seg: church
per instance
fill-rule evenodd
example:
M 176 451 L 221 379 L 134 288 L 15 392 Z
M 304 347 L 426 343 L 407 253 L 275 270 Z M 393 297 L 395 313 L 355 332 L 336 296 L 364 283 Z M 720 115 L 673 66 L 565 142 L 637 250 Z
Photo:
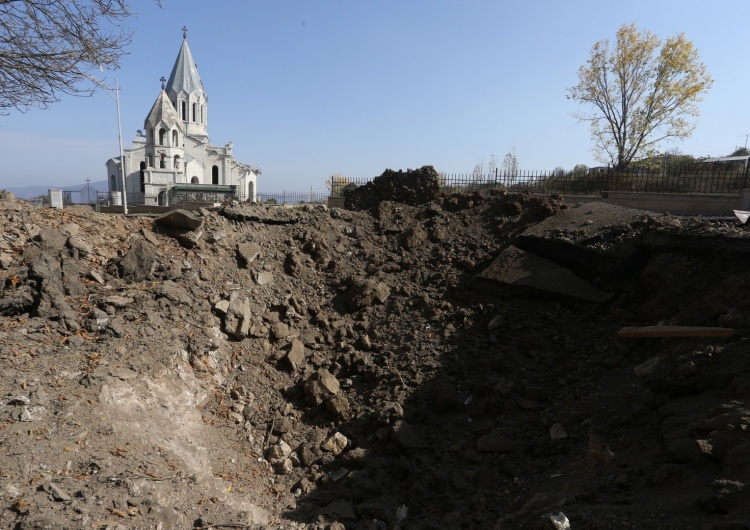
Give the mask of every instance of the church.
M 256 199 L 257 177 L 260 173 L 259 169 L 234 159 L 232 141 L 222 146 L 211 145 L 208 134 L 208 98 L 187 42 L 187 29 L 183 28 L 182 44 L 168 80 L 161 78 L 161 90 L 145 120 L 144 130 L 138 132 L 131 148 L 123 151 L 123 156 L 110 159 L 106 162 L 110 195 L 121 200 L 122 186 L 121 168 L 125 177 L 127 205 L 167 205 L 187 199 L 217 201 L 233 192 L 236 198 L 252 201 Z

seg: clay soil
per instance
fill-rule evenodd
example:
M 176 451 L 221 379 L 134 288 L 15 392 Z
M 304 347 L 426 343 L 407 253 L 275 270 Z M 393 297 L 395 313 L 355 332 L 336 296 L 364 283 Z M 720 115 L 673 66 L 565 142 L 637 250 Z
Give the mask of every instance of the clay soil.
M 315 529 L 614 529 L 734 530 L 750 528 L 750 406 L 750 280 L 748 230 L 735 219 L 683 218 L 499 192 L 444 196 L 419 207 L 384 201 L 365 213 L 312 205 L 291 209 L 239 204 L 206 209 L 171 225 L 149 217 L 98 214 L 88 207 L 36 208 L 5 193 L 0 200 L 0 527 L 12 529 L 296 528 Z M 607 297 L 598 302 L 480 277 L 511 244 L 564 267 Z M 620 338 L 621 327 L 661 324 L 737 329 L 732 337 Z

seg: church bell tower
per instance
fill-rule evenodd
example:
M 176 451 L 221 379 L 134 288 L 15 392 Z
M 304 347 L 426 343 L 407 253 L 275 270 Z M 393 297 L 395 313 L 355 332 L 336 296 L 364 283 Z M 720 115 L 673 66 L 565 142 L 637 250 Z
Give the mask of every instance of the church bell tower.
M 208 142 L 207 121 L 208 99 L 187 42 L 187 28 L 183 26 L 183 41 L 177 58 L 167 82 L 165 90 L 177 113 L 184 124 L 186 134 Z

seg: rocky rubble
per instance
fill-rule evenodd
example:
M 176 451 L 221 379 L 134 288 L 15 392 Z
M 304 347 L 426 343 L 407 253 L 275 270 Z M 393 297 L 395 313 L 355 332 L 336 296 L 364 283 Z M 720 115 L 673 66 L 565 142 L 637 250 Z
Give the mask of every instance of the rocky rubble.
M 345 205 L 346 209 L 360 211 L 369 210 L 386 201 L 394 202 L 414 206 L 425 204 L 436 199 L 440 189 L 438 172 L 431 166 L 424 166 L 418 170 L 396 171 L 386 169 L 384 173 L 366 184 L 357 187 L 347 186 L 344 191 Z
M 45 209 L 0 194 L 0 520 L 3 528 L 279 528 L 342 529 L 415 528 L 750 529 L 748 489 L 748 369 L 747 228 L 726 219 L 681 219 L 598 204 L 566 205 L 563 200 L 497 191 L 487 194 L 432 196 L 416 205 L 378 199 L 365 213 L 310 205 L 293 210 L 240 203 L 153 218 L 100 215 L 87 208 Z M 736 327 L 732 338 L 622 339 L 616 333 L 620 327 L 661 323 Z

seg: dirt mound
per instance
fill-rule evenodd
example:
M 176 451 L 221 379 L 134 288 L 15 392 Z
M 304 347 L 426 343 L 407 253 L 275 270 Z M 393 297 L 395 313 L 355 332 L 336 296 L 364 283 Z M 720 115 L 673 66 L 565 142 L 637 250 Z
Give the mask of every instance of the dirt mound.
M 4 528 L 499 528 L 558 528 L 568 519 L 572 528 L 713 529 L 750 528 L 748 489 L 749 303 L 743 289 L 747 284 L 748 229 L 731 220 L 684 219 L 593 205 L 567 205 L 559 198 L 501 192 L 431 197 L 415 206 L 379 197 L 364 213 L 309 205 L 295 210 L 239 203 L 163 219 L 99 215 L 87 208 L 45 209 L 0 194 L 0 443 L 5 457 L 0 465 L 0 522 Z M 621 327 L 659 324 L 733 327 L 739 331 L 730 338 L 622 339 L 615 333 Z
M 425 166 L 415 171 L 410 169 L 405 172 L 386 169 L 383 174 L 362 186 L 344 189 L 345 208 L 349 210 L 362 211 L 369 210 L 386 201 L 391 201 L 414 206 L 425 204 L 436 199 L 439 192 L 439 176 L 436 170 L 431 166 Z

